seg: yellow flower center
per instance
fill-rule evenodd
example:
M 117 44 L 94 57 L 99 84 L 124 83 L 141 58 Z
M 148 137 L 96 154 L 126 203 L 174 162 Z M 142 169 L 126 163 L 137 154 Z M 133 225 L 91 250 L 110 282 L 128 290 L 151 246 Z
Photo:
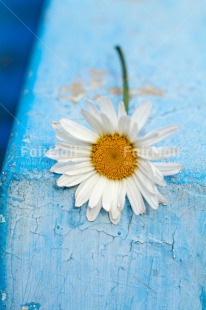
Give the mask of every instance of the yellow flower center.
M 120 180 L 128 177 L 132 175 L 137 166 L 137 156 L 135 151 L 134 146 L 126 137 L 118 134 L 112 135 L 106 135 L 102 137 L 92 146 L 91 161 L 97 172 L 101 175 L 113 180 Z

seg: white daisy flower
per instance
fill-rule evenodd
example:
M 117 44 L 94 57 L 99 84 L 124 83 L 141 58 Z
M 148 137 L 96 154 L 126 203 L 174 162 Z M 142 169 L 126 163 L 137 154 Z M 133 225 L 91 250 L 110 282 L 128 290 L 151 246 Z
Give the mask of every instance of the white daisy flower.
M 123 103 L 119 103 L 117 115 L 111 102 L 105 96 L 100 99 L 101 112 L 98 110 L 92 102 L 88 102 L 88 110 L 83 109 L 82 113 L 94 131 L 88 129 L 72 121 L 65 119 L 61 119 L 58 123 L 53 123 L 53 127 L 56 131 L 56 137 L 62 141 L 57 143 L 55 149 L 47 151 L 46 156 L 58 161 L 51 169 L 51 171 L 62 175 L 57 182 L 58 187 L 70 187 L 78 185 L 75 195 L 75 206 L 80 207 L 88 201 L 87 215 L 88 221 L 94 221 L 103 207 L 108 212 L 112 223 L 116 224 L 120 221 L 121 213 L 124 207 L 127 195 L 133 211 L 136 215 L 142 214 L 146 212 L 145 201 L 154 209 L 158 208 L 159 203 L 167 204 L 166 200 L 158 190 L 156 185 L 165 186 L 164 176 L 173 175 L 177 173 L 181 170 L 181 166 L 176 163 L 151 162 L 150 160 L 159 160 L 175 156 L 179 153 L 176 147 L 153 147 L 152 145 L 172 135 L 177 129 L 176 125 L 169 126 L 161 129 L 157 129 L 150 133 L 144 136 L 139 136 L 139 133 L 145 124 L 149 116 L 152 106 L 150 102 L 145 103 L 139 106 L 132 116 L 128 116 Z

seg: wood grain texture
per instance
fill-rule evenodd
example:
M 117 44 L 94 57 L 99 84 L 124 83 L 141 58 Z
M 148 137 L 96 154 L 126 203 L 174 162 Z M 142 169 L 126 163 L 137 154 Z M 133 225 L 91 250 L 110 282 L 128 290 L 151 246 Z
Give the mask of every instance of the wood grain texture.
M 205 39 L 206 23 L 206 1 L 177 0 L 173 1 L 147 0 L 138 1 L 114 0 L 97 1 L 93 0 L 76 1 L 66 0 L 52 0 L 46 9 L 39 40 L 35 48 L 9 148 L 2 177 L 1 194 L 1 218 L 0 224 L 2 245 L 1 256 L 1 277 L 2 309 L 43 310 L 83 310 L 91 309 L 146 310 L 206 309 L 205 239 L 206 225 L 206 201 L 205 197 L 206 171 L 205 117 L 206 111 L 206 43 Z M 177 145 L 181 151 L 178 160 L 183 166 L 182 174 L 167 179 L 168 186 L 160 191 L 169 199 L 169 206 L 161 206 L 157 212 L 147 208 L 147 215 L 136 217 L 127 203 L 119 225 L 115 226 L 110 223 L 107 215 L 103 210 L 95 222 L 89 223 L 86 219 L 86 207 L 74 208 L 74 189 L 60 189 L 55 186 L 57 177 L 48 171 L 54 162 L 44 157 L 44 152 L 55 144 L 55 134 L 51 128 L 51 122 L 63 116 L 84 124 L 80 111 L 85 106 L 84 95 L 92 99 L 102 94 L 110 95 L 115 105 L 122 98 L 120 93 L 113 90 L 121 88 L 121 73 L 118 59 L 113 48 L 117 43 L 125 50 L 130 76 L 129 82 L 133 92 L 130 109 L 130 114 L 141 101 L 153 100 L 154 107 L 145 132 L 155 128 L 175 123 L 180 124 L 180 132 L 161 145 Z

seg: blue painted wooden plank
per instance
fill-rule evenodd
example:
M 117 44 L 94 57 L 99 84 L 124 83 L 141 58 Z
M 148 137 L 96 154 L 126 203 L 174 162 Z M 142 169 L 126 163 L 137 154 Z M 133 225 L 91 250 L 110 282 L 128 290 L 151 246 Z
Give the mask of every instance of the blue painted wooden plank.
M 2 298 L 8 309 L 95 309 L 198 309 L 206 309 L 205 268 L 205 179 L 205 101 L 206 95 L 205 78 L 205 51 L 206 5 L 204 1 L 133 1 L 105 0 L 99 3 L 93 0 L 75 1 L 61 1 L 53 0 L 46 11 L 45 20 L 31 63 L 27 81 L 4 168 L 1 189 L 2 193 L 1 206 L 2 213 L 1 236 L 5 235 L 2 250 L 6 275 L 1 284 Z M 146 215 L 138 217 L 132 214 L 129 205 L 125 208 L 119 225 L 113 226 L 103 210 L 95 223 L 86 222 L 85 208 L 74 208 L 74 189 L 58 189 L 55 184 L 57 177 L 48 172 L 52 162 L 44 156 L 45 151 L 54 145 L 54 133 L 49 124 L 63 116 L 85 124 L 80 112 L 85 103 L 82 97 L 96 98 L 100 94 L 110 95 L 116 105 L 121 96 L 116 88 L 121 86 L 119 62 L 113 49 L 117 43 L 125 49 L 130 75 L 130 85 L 133 90 L 130 113 L 142 100 L 151 99 L 155 104 L 146 131 L 177 122 L 181 128 L 179 134 L 166 141 L 180 148 L 179 162 L 183 164 L 183 172 L 179 175 L 168 179 L 168 186 L 160 191 L 171 201 L 168 207 L 160 206 L 158 212 L 148 209 Z

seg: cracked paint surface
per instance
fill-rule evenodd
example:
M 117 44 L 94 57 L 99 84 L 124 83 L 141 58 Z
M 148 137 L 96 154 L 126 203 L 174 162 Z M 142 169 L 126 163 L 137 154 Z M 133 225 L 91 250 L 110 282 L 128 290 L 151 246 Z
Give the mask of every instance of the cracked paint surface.
M 59 55 L 61 63 L 40 42 L 36 47 L 27 81 L 19 110 L 1 180 L 0 213 L 4 222 L 0 223 L 0 235 L 2 242 L 0 250 L 0 291 L 6 294 L 6 300 L 0 300 L 0 309 L 31 310 L 33 306 L 41 310 L 100 309 L 117 310 L 167 310 L 206 309 L 205 243 L 206 231 L 206 183 L 205 130 L 204 126 L 206 89 L 205 84 L 205 10 L 198 9 L 191 15 L 194 3 L 188 0 L 168 2 L 121 1 L 112 9 L 115 2 L 105 0 L 103 5 L 92 0 L 84 0 L 80 6 L 77 1 L 54 1 L 47 8 L 41 34 L 42 41 Z M 168 186 L 160 189 L 169 201 L 169 206 L 160 206 L 158 212 L 147 208 L 147 215 L 135 216 L 127 203 L 118 226 L 110 224 L 107 214 L 102 210 L 96 221 L 91 223 L 86 220 L 86 207 L 74 208 L 74 188 L 69 189 L 57 188 L 56 184 L 57 176 L 48 172 L 53 162 L 42 155 L 55 144 L 54 133 L 50 126 L 51 122 L 66 117 L 86 125 L 79 111 L 87 106 L 81 98 L 77 104 L 59 99 L 59 91 L 62 85 L 72 85 L 78 80 L 77 76 L 81 71 L 81 82 L 86 90 L 91 80 L 90 68 L 98 68 L 92 74 L 105 79 L 105 86 L 90 90 L 91 98 L 107 93 L 111 87 L 121 88 L 121 75 L 119 62 L 113 49 L 114 42 L 122 45 L 127 57 L 131 89 L 139 88 L 143 85 L 155 85 L 157 89 L 164 90 L 164 96 L 145 95 L 131 98 L 131 113 L 142 100 L 153 100 L 154 107 L 145 132 L 174 123 L 181 125 L 179 133 L 166 142 L 180 147 L 179 161 L 183 166 L 183 171 L 178 175 L 167 179 Z M 122 95 L 117 93 L 112 95 L 115 108 Z M 130 22 L 121 18 L 124 11 Z M 67 29 L 70 35 L 64 36 L 62 29 Z M 75 17 L 77 13 L 82 15 L 81 22 Z M 206 8 L 202 1 L 198 1 L 199 5 Z M 189 20 L 182 23 L 186 16 L 190 16 Z
M 191 304 L 200 310 L 199 285 L 205 281 L 205 273 L 202 269 L 204 258 L 204 249 L 202 245 L 202 230 L 196 230 L 196 223 L 205 211 L 205 191 L 200 185 L 192 186 L 169 185 L 165 192 L 172 203 L 167 207 L 161 206 L 158 212 L 148 209 L 146 216 L 135 216 L 128 205 L 123 212 L 122 220 L 118 226 L 114 226 L 109 222 L 107 214 L 102 210 L 96 222 L 90 223 L 86 220 L 85 214 L 86 208 L 73 208 L 74 190 L 55 189 L 55 179 L 47 172 L 39 179 L 36 173 L 25 171 L 25 175 L 11 181 L 8 198 L 8 203 L 14 216 L 10 220 L 10 229 L 12 233 L 7 242 L 7 268 L 9 272 L 7 276 L 7 289 L 10 295 L 15 296 L 15 300 L 8 300 L 8 305 L 14 308 L 23 301 L 34 299 L 39 301 L 43 309 L 57 309 L 59 302 L 65 306 L 69 300 L 73 308 L 78 297 L 83 294 L 85 302 L 81 303 L 87 308 L 114 309 L 121 305 L 122 309 L 131 309 L 136 306 L 143 310 L 146 304 L 149 310 L 162 304 L 166 304 L 165 309 L 175 309 L 178 302 L 180 310 Z M 97 289 L 98 295 L 90 294 Z M 41 192 L 38 188 L 41 179 Z

